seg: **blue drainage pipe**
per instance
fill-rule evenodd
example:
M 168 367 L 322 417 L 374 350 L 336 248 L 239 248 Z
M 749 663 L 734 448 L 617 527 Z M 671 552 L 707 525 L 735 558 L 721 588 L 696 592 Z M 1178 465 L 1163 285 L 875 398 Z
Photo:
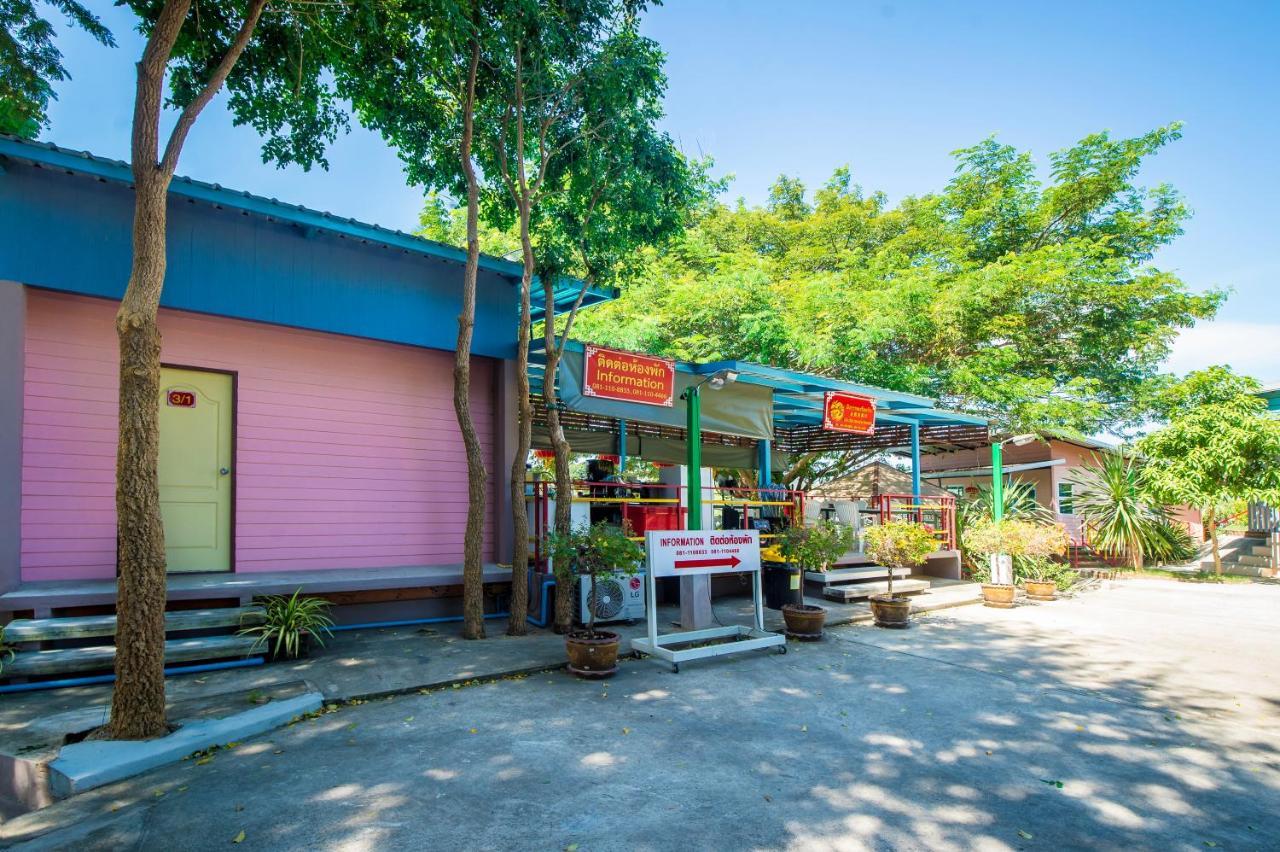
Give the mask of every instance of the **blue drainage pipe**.
M 465 620 L 463 615 L 458 615 L 401 620 L 338 625 L 331 627 L 331 631 L 336 632 L 360 629 L 367 629 L 408 626 L 437 623 L 458 622 Z M 484 619 L 509 617 L 509 613 L 505 612 L 484 613 Z
M 335 632 L 359 629 L 370 629 L 409 626 L 438 623 L 461 622 L 465 617 L 461 615 L 451 615 L 413 619 L 338 625 L 330 629 Z M 542 628 L 548 625 L 547 601 L 548 597 L 548 589 L 557 585 L 554 576 L 548 574 L 543 582 L 540 597 L 540 616 L 536 619 L 531 615 L 527 615 L 527 621 L 535 626 Z M 509 612 L 485 613 L 484 619 L 509 617 Z
M 28 683 L 0 685 L 0 694 L 27 692 L 48 689 L 109 683 L 115 680 L 115 674 L 107 674 Z M 264 657 L 253 657 L 240 660 L 234 660 L 186 666 L 165 667 L 164 672 L 166 676 L 181 675 L 263 665 Z
M 542 584 L 540 596 L 540 616 L 536 620 L 531 614 L 527 618 L 528 622 L 540 628 L 545 628 L 548 624 L 547 602 L 549 597 L 548 592 L 549 589 L 556 586 L 556 581 L 554 575 L 546 574 Z

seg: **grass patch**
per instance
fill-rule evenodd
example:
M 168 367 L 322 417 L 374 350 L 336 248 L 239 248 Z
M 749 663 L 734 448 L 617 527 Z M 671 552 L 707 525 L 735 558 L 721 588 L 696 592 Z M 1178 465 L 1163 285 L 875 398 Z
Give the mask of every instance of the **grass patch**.
M 1138 578 L 1172 579 L 1182 582 L 1220 584 L 1252 583 L 1258 578 L 1249 576 L 1226 574 L 1219 575 L 1209 571 L 1186 572 L 1182 571 L 1174 571 L 1158 568 L 1144 568 L 1143 573 L 1135 575 L 1130 571 L 1127 576 Z

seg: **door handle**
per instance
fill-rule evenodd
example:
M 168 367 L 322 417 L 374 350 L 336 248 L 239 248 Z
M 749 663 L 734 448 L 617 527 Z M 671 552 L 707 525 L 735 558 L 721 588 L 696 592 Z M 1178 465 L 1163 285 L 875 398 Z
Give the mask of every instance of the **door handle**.
M 218 471 L 221 476 L 227 476 L 230 472 L 229 468 L 223 467 Z

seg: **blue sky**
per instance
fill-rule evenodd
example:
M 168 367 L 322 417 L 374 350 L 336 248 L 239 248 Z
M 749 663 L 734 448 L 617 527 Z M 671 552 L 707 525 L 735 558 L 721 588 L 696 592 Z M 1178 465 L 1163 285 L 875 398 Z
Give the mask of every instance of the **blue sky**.
M 1181 337 L 1169 366 L 1179 371 L 1225 361 L 1266 381 L 1280 381 L 1280 214 L 1280 160 L 1275 153 L 1280 130 L 1280 2 L 987 3 L 670 0 L 647 15 L 646 29 L 669 53 L 668 129 L 688 152 L 714 155 L 719 172 L 735 175 L 728 195 L 759 203 L 779 172 L 801 177 L 812 188 L 845 163 L 864 187 L 886 191 L 892 199 L 940 188 L 952 173 L 949 152 L 992 135 L 1042 156 L 1099 129 L 1130 136 L 1176 119 L 1185 122 L 1184 138 L 1151 161 L 1141 177 L 1145 183 L 1169 182 L 1183 192 L 1195 213 L 1185 235 L 1156 259 L 1159 266 L 1177 271 L 1195 290 L 1218 285 L 1235 291 L 1218 319 Z M 357 129 L 333 146 L 329 173 L 263 166 L 254 133 L 234 126 L 217 100 L 194 127 L 179 170 L 187 175 L 405 230 L 415 227 L 422 193 L 406 186 L 395 156 L 375 135 Z M 60 85 L 47 141 L 126 159 L 135 62 L 142 48 L 127 11 L 93 0 L 121 44 L 107 50 L 78 33 L 64 31 L 58 41 L 73 79 Z

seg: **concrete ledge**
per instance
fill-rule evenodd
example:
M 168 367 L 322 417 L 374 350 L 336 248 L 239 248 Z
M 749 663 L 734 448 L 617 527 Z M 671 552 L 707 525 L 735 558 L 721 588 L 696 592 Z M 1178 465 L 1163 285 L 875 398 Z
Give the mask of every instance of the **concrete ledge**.
M 319 692 L 308 692 L 288 699 L 276 701 L 227 717 L 189 722 L 165 738 L 145 741 L 116 741 L 88 740 L 63 747 L 57 759 L 49 765 L 49 788 L 56 798 L 64 798 L 145 772 L 165 764 L 178 761 L 194 752 L 232 741 L 245 739 L 281 726 L 300 714 L 319 710 L 324 700 Z
M 371 591 L 458 585 L 462 583 L 462 564 L 434 566 L 407 566 L 387 568 L 312 570 L 168 575 L 166 588 L 168 600 L 248 599 L 254 596 L 272 594 L 291 594 L 300 587 L 305 594 Z M 22 583 L 15 589 L 0 596 L 0 612 L 114 604 L 117 596 L 117 581 L 113 579 L 96 580 L 52 581 Z M 496 564 L 486 563 L 483 568 L 483 583 L 510 582 L 511 571 Z

